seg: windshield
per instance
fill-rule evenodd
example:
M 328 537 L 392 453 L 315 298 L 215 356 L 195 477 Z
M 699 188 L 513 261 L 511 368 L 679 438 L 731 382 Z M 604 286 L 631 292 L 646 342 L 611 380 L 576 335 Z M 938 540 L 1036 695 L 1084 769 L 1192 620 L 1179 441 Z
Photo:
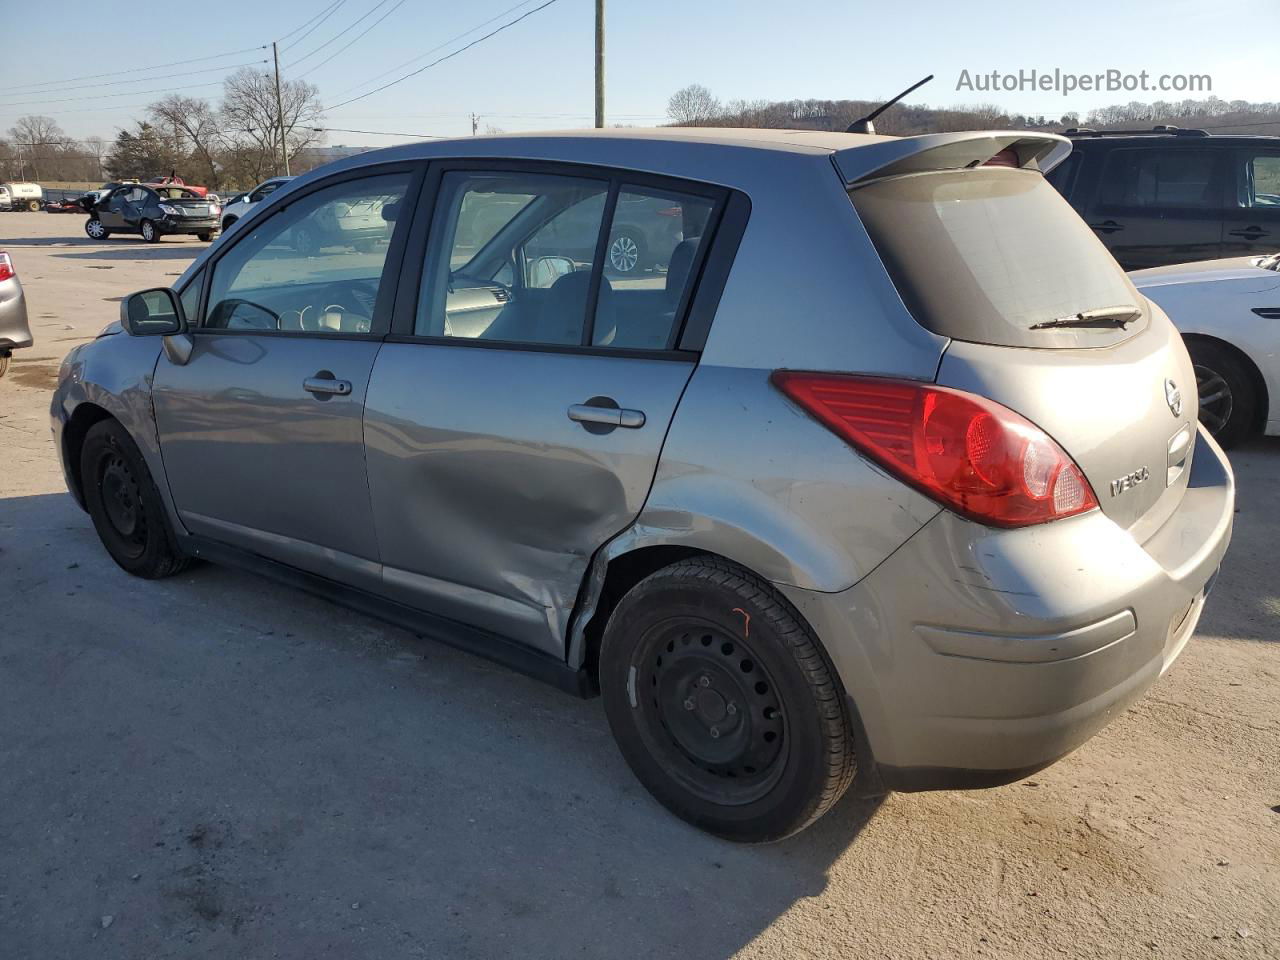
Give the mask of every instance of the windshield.
M 946 337 L 995 345 L 1061 348 L 1102 346 L 1126 340 L 1146 324 L 1142 300 L 1112 256 L 1040 173 L 994 167 L 905 176 L 876 181 L 850 190 L 853 203 L 908 309 L 923 326 Z

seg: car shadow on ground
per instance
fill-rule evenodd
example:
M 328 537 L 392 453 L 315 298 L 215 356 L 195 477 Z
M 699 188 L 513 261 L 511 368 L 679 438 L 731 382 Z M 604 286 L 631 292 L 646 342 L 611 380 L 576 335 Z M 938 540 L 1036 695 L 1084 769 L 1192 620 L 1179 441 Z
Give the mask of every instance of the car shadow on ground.
M 241 572 L 204 565 L 162 582 L 132 579 L 109 562 L 88 520 L 67 494 L 0 499 L 0 559 L 8 608 L 0 642 L 0 710 L 8 775 L 0 780 L 0 835 L 9 837 L 0 885 L 0 928 L 16 932 L 15 955 L 82 953 L 98 933 L 98 915 L 114 917 L 109 941 L 94 945 L 95 956 L 153 956 L 185 940 L 187 955 L 522 957 L 596 956 L 722 958 L 734 955 L 799 901 L 824 892 L 830 868 L 876 814 L 880 802 L 847 798 L 811 829 L 783 843 L 752 848 L 719 841 L 671 817 L 636 782 L 613 745 L 599 701 L 580 701 L 485 661 Z
M 128 261 L 182 259 L 192 260 L 203 252 L 209 245 L 202 242 L 195 244 L 167 244 L 163 241 L 153 245 L 139 241 L 135 244 L 128 244 L 117 249 L 98 246 L 83 252 L 56 253 L 52 256 L 62 259 L 113 261 Z

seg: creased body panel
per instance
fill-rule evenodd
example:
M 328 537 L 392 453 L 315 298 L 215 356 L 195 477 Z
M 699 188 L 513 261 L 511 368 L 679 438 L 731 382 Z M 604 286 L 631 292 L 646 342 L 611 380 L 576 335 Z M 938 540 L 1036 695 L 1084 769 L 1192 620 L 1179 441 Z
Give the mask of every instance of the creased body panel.
M 427 343 L 387 343 L 378 357 L 370 390 L 365 424 L 369 479 L 387 596 L 477 625 L 563 657 L 567 623 L 591 556 L 637 516 L 648 494 L 667 427 L 692 368 L 692 362 L 483 348 Z M 569 408 L 597 397 L 611 397 L 621 407 L 644 412 L 644 425 L 637 429 L 592 430 L 569 418 Z

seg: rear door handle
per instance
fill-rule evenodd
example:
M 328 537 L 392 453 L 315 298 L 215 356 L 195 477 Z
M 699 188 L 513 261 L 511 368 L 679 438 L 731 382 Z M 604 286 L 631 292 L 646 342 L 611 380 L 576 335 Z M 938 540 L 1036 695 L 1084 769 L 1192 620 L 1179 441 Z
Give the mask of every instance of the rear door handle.
M 568 409 L 568 415 L 571 420 L 581 423 L 638 429 L 645 425 L 646 417 L 642 411 L 611 406 L 600 406 L 589 404 L 573 404 Z
M 1113 220 L 1108 220 L 1098 224 L 1090 224 L 1091 228 L 1100 233 L 1108 234 L 1123 230 L 1124 226 Z
M 333 395 L 342 396 L 349 396 L 352 391 L 352 384 L 348 381 L 336 379 L 330 374 L 327 376 L 319 375 L 305 379 L 302 387 L 308 392 L 323 398 Z
M 1255 225 L 1238 230 L 1229 231 L 1230 235 L 1250 239 L 1256 239 L 1267 235 L 1267 231 Z

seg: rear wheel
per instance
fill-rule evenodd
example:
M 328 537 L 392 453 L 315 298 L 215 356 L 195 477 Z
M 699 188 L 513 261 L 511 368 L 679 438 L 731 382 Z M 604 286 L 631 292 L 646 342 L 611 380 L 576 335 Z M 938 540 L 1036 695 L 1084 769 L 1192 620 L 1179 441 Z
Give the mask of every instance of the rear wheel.
M 161 234 L 152 220 L 143 219 L 140 225 L 140 233 L 143 240 L 149 243 L 157 243 L 161 238 Z
M 85 231 L 88 237 L 95 240 L 103 240 L 109 237 L 110 233 L 98 218 L 94 217 L 85 222 Z
M 116 420 L 103 420 L 90 428 L 83 443 L 80 462 L 81 482 L 87 508 L 99 537 L 114 561 L 130 574 L 150 579 L 162 578 L 180 572 L 189 564 L 176 548 L 159 493 L 139 450 L 127 431 Z
M 29 211 L 33 212 L 37 212 L 41 209 L 41 205 L 39 201 L 35 200 L 30 200 L 27 206 Z
M 224 219 L 222 223 L 222 232 L 226 232 L 239 218 L 232 216 Z
M 197 238 L 199 241 L 207 243 L 213 241 L 215 234 L 212 232 L 205 232 L 197 234 Z
M 308 257 L 317 255 L 320 250 L 320 238 L 313 228 L 305 224 L 300 224 L 294 228 L 293 237 L 293 247 L 300 253 Z
M 623 229 L 612 236 L 608 249 L 608 262 L 613 271 L 620 274 L 635 274 L 641 272 L 646 265 L 646 252 L 643 238 L 631 229 Z
M 1195 372 L 1199 397 L 1199 420 L 1224 448 L 1232 447 L 1246 439 L 1255 431 L 1260 400 L 1253 374 L 1237 354 L 1220 344 L 1193 339 L 1188 345 Z
M 10 356 L 0 356 L 0 376 L 2 378 L 7 371 L 10 361 Z
M 678 816 L 716 835 L 748 843 L 777 840 L 799 831 L 825 813 L 846 790 L 855 773 L 854 748 L 843 690 L 820 644 L 786 601 L 767 583 L 742 568 L 712 557 L 678 562 L 651 575 L 629 591 L 612 614 L 602 641 L 599 682 L 610 727 L 632 771 L 657 799 Z

